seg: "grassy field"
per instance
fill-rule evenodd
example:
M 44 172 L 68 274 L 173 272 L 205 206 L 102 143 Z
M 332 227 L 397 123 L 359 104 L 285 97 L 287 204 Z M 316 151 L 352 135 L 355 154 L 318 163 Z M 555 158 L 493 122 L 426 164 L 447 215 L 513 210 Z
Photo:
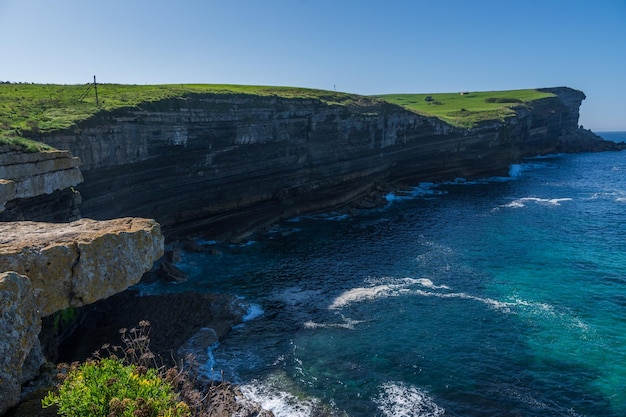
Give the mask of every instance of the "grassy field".
M 0 84 L 0 135 L 18 134 L 23 131 L 49 131 L 71 127 L 76 122 L 87 118 L 99 111 L 136 106 L 142 103 L 186 96 L 197 93 L 246 94 L 261 96 L 275 96 L 289 98 L 315 98 L 327 103 L 344 104 L 354 101 L 358 96 L 349 94 L 318 90 L 288 87 L 194 84 L 177 85 L 135 85 L 99 84 L 97 88 L 99 105 L 96 106 L 95 90 L 91 84 L 81 85 L 15 84 Z
M 456 126 L 470 128 L 481 122 L 492 120 L 502 120 L 515 114 L 513 107 L 523 105 L 539 99 L 554 96 L 554 94 L 531 89 L 519 90 L 457 93 L 419 94 L 392 94 L 375 96 L 426 116 L 436 117 Z
M 0 143 L 32 151 L 47 150 L 45 146 L 23 139 L 40 133 L 69 128 L 99 112 L 134 106 L 170 98 L 180 98 L 199 93 L 232 94 L 246 94 L 258 96 L 273 96 L 285 98 L 301 98 L 316 99 L 328 104 L 347 105 L 363 100 L 364 96 L 329 91 L 290 87 L 202 84 L 137 85 L 101 84 L 97 85 L 98 105 L 93 84 L 73 85 L 0 83 Z M 513 114 L 511 107 L 553 95 L 532 90 L 516 90 L 497 92 L 482 92 L 463 94 L 399 94 L 376 96 L 371 98 L 379 98 L 428 116 L 434 116 L 459 127 L 470 127 L 483 120 L 500 120 Z

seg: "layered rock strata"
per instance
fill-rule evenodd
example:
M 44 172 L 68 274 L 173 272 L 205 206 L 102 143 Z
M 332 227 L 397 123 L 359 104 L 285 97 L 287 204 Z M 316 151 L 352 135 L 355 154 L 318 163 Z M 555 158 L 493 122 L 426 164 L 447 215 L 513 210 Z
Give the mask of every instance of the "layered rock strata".
M 67 151 L 49 151 L 28 153 L 15 150 L 8 146 L 0 146 L 0 221 L 14 220 L 67 221 L 79 218 L 78 204 L 80 203 L 80 195 L 72 188 L 84 180 L 79 168 L 80 162 L 79 158 L 74 157 Z
M 478 177 L 505 173 L 510 165 L 524 156 L 556 152 L 609 150 L 613 145 L 578 127 L 578 108 L 585 94 L 568 88 L 549 89 L 556 95 L 516 108 L 516 115 L 501 121 L 487 122 L 469 130 L 454 127 L 434 118 L 425 117 L 380 100 L 364 98 L 346 105 L 326 104 L 316 99 L 291 99 L 239 94 L 198 94 L 100 114 L 71 131 L 56 133 L 37 139 L 81 157 L 85 181 L 79 188 L 83 198 L 81 209 L 84 215 L 100 219 L 131 215 L 158 219 L 168 236 L 203 232 L 214 237 L 242 233 L 290 216 L 344 206 L 369 194 L 380 183 L 448 180 L 457 177 Z

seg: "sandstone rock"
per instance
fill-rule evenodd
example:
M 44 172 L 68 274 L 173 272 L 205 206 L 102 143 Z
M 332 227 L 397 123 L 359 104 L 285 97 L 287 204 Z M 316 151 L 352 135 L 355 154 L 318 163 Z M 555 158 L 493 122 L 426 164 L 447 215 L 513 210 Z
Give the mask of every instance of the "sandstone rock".
M 22 383 L 32 375 L 25 374 L 22 368 L 29 357 L 33 358 L 31 369 L 40 365 L 43 358 L 35 359 L 38 355 L 30 354 L 39 347 L 38 337 L 41 327 L 41 320 L 37 306 L 33 287 L 30 280 L 25 276 L 12 272 L 2 272 L 0 276 L 0 333 L 2 337 L 0 344 L 0 416 L 9 408 L 16 404 L 19 398 Z
M 29 277 L 32 282 L 41 316 L 45 316 L 71 306 L 76 307 L 91 303 L 120 292 L 139 281 L 143 273 L 151 268 L 154 261 L 162 256 L 164 243 L 159 224 L 152 220 L 137 218 L 124 218 L 104 221 L 85 219 L 66 224 L 23 222 L 0 223 L 0 271 L 16 271 Z
M 4 149 L 0 151 L 0 212 L 6 202 L 18 198 L 27 198 L 45 194 L 50 194 L 56 190 L 60 190 L 74 186 L 83 181 L 82 173 L 79 168 L 80 162 L 79 158 L 73 157 L 68 151 L 53 151 L 29 153 L 18 151 Z

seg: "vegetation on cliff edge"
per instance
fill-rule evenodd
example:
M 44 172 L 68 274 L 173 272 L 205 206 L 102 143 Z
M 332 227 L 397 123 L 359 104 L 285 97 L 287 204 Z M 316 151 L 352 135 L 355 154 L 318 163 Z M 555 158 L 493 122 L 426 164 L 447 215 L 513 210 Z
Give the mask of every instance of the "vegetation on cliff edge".
M 121 108 L 139 106 L 143 103 L 187 97 L 198 94 L 241 94 L 266 97 L 314 99 L 330 105 L 355 105 L 375 102 L 381 99 L 427 116 L 436 117 L 456 126 L 468 128 L 484 120 L 501 120 L 515 113 L 511 108 L 537 99 L 552 96 L 554 94 L 530 90 L 522 90 L 460 94 L 398 94 L 370 97 L 324 90 L 289 87 L 208 84 L 131 85 L 109 84 L 97 84 L 97 102 L 94 84 L 72 85 L 13 83 L 0 83 L 0 144 L 6 144 L 31 152 L 44 151 L 51 148 L 22 140 L 24 137 L 35 138 L 42 133 L 69 128 L 101 111 L 110 111 Z
M 243 94 L 259 96 L 274 96 L 284 98 L 302 98 L 317 99 L 328 104 L 348 104 L 356 102 L 365 97 L 356 95 L 329 91 L 290 87 L 200 84 L 140 85 L 97 84 L 98 99 L 96 103 L 96 89 L 93 84 L 73 85 L 0 83 L 0 135 L 6 137 L 8 133 L 32 132 L 36 133 L 68 128 L 80 121 L 86 119 L 100 111 L 109 111 L 125 107 L 134 107 L 143 103 L 175 98 L 183 98 L 196 94 Z
M 533 101 L 555 96 L 555 94 L 534 89 L 519 90 L 451 93 L 425 94 L 392 94 L 375 96 L 389 102 L 400 105 L 410 110 L 429 117 L 435 117 L 455 126 L 466 128 L 471 128 L 482 122 L 495 120 L 502 121 L 508 117 L 515 115 L 514 107 L 526 106 Z

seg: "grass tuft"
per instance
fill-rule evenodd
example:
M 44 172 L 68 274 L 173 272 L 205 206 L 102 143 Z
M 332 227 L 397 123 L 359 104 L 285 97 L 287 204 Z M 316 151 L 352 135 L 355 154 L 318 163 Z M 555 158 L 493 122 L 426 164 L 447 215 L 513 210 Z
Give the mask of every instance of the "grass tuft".
M 0 146 L 8 146 L 12 150 L 25 152 L 30 153 L 52 151 L 56 150 L 56 149 L 48 145 L 36 141 L 21 137 L 17 136 L 4 136 L 0 135 Z

